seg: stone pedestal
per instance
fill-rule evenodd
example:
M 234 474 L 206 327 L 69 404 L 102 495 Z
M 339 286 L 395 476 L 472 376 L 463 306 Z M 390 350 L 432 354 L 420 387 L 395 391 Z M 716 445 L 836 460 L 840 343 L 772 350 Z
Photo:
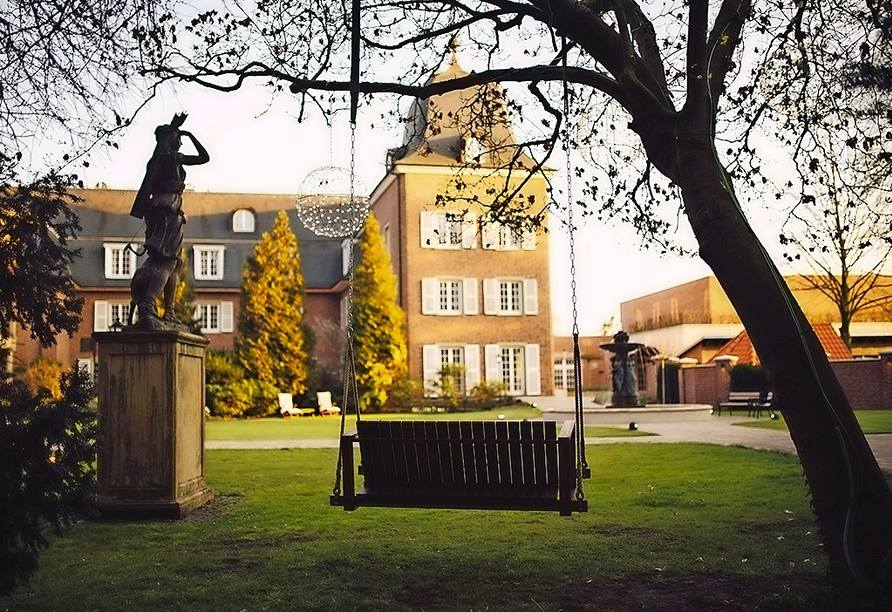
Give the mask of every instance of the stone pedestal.
M 100 428 L 100 446 L 98 455 L 99 505 L 100 516 L 104 518 L 146 518 L 179 519 L 214 497 L 205 484 L 204 463 L 205 348 L 208 342 L 205 338 L 182 332 L 145 332 L 95 333 L 99 357 L 98 393 Z

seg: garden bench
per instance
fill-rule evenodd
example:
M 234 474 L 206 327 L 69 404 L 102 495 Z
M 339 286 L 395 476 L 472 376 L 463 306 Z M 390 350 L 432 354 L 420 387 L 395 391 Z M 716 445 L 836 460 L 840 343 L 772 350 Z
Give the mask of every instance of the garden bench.
M 733 415 L 733 408 L 748 408 L 748 416 L 755 416 L 760 417 L 762 414 L 762 410 L 770 408 L 773 402 L 773 391 L 730 391 L 729 396 L 727 401 L 718 403 L 718 415 L 721 415 L 722 409 L 727 409 L 729 415 Z
M 575 422 L 565 421 L 558 435 L 556 422 L 549 421 L 411 421 L 359 420 L 355 431 L 342 436 L 340 446 L 343 463 L 343 495 L 336 491 L 330 503 L 350 511 L 362 506 L 463 509 L 552 510 L 566 516 L 587 510 L 587 501 L 576 498 Z M 363 478 L 363 486 L 354 493 L 354 444 L 359 446 L 361 461 L 358 472 Z

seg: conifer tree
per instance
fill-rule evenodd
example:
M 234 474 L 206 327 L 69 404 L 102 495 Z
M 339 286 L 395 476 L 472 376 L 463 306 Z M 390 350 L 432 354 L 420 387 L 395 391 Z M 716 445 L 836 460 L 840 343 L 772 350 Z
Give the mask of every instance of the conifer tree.
M 393 384 L 407 376 L 407 350 L 404 326 L 405 316 L 397 301 L 397 280 L 376 218 L 371 213 L 367 218 L 359 245 L 360 259 L 354 273 L 354 354 L 357 384 L 360 396 L 360 405 L 365 410 L 381 409 L 386 404 L 388 391 Z
M 303 324 L 304 284 L 301 269 L 298 241 L 290 226 L 287 214 L 283 211 L 278 214 L 272 231 L 264 234 L 255 248 L 254 255 L 246 262 L 241 289 L 241 304 L 238 323 L 238 352 L 240 361 L 251 376 L 275 386 L 279 391 L 300 395 L 306 391 L 309 349 Z
M 185 249 L 181 251 L 180 257 L 183 263 L 183 267 L 176 290 L 174 308 L 177 320 L 184 324 L 194 334 L 201 335 L 201 321 L 195 318 L 196 310 L 196 294 L 192 277 L 189 273 L 189 261 Z

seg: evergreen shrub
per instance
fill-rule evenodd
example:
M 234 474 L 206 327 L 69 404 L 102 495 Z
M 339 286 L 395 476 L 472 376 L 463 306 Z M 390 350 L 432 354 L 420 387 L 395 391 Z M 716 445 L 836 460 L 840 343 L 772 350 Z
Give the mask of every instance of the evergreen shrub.
M 48 525 L 56 529 L 96 513 L 95 500 L 97 485 L 95 468 L 97 429 L 97 414 L 91 406 L 94 390 L 86 372 L 70 369 L 61 376 L 58 397 L 54 397 L 49 389 L 42 387 L 35 392 L 23 380 L 0 380 L 0 515 L 0 597 L 10 595 L 15 588 L 25 585 L 37 570 L 39 551 L 50 544 L 43 532 Z

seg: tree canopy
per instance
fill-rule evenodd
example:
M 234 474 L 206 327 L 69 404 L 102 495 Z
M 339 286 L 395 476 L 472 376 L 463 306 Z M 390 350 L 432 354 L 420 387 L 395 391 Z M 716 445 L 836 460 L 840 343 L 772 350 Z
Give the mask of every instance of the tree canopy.
M 272 231 L 264 233 L 256 247 L 253 255 L 246 263 L 243 277 L 238 325 L 237 348 L 242 365 L 251 376 L 274 386 L 281 392 L 299 395 L 305 393 L 308 374 L 308 347 L 303 323 L 304 313 L 304 282 L 301 269 L 298 241 L 291 228 L 287 213 L 281 211 L 277 216 Z
M 397 301 L 397 282 L 378 222 L 373 213 L 366 220 L 358 246 L 359 260 L 353 275 L 353 339 L 357 389 L 361 408 L 375 410 L 385 406 L 390 388 L 407 377 L 408 357 L 405 332 L 405 317 Z
M 69 242 L 80 229 L 78 218 L 68 206 L 77 199 L 66 192 L 67 179 L 63 176 L 51 173 L 28 184 L 0 188 L 0 338 L 9 338 L 16 323 L 21 325 L 44 346 L 52 346 L 58 333 L 72 334 L 78 329 L 83 298 L 77 297 L 75 286 L 70 276 L 69 266 L 79 254 L 79 250 L 71 247 Z

